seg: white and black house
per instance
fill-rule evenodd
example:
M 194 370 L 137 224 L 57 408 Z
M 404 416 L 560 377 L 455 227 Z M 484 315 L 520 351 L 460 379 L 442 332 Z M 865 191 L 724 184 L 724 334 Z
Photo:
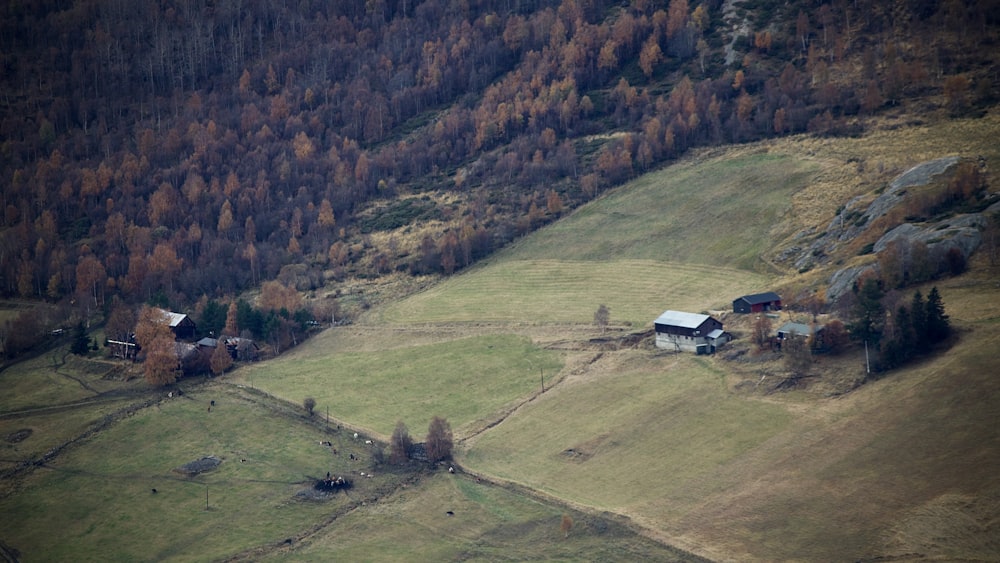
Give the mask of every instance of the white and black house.
M 723 330 L 723 324 L 718 320 L 708 315 L 668 310 L 659 316 L 654 322 L 656 341 L 656 347 L 670 350 L 693 352 L 699 354 L 710 354 L 731 340 L 732 336 Z

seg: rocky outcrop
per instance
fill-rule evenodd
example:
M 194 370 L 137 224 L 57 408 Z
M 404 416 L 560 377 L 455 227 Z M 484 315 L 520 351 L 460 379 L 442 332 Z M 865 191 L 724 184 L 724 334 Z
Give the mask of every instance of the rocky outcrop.
M 858 196 L 849 201 L 827 226 L 823 234 L 808 244 L 798 244 L 782 253 L 777 259 L 781 262 L 791 261 L 796 269 L 806 270 L 824 262 L 825 257 L 835 254 L 843 244 L 853 240 L 870 227 L 873 221 L 886 214 L 903 200 L 909 188 L 928 184 L 936 180 L 941 176 L 952 172 L 960 160 L 957 156 L 936 159 L 918 164 L 893 179 L 877 197 L 865 206 L 866 196 Z M 803 232 L 798 239 L 806 240 L 813 234 L 809 232 Z
M 852 289 L 856 281 L 864 274 L 869 271 L 877 271 L 877 264 L 874 263 L 860 266 L 856 266 L 840 269 L 831 276 L 830 282 L 826 294 L 826 301 L 831 303 L 836 301 Z
M 868 197 L 860 195 L 847 203 L 821 234 L 817 235 L 810 229 L 800 233 L 794 244 L 775 257 L 778 263 L 790 263 L 801 272 L 829 262 L 831 256 L 836 256 L 844 245 L 867 231 L 876 219 L 884 216 L 902 202 L 910 189 L 948 179 L 947 174 L 952 174 L 960 160 L 956 155 L 932 160 L 916 165 L 893 179 L 878 196 L 866 204 Z M 967 260 L 982 243 L 982 232 L 988 223 L 987 216 L 1000 212 L 1000 201 L 981 212 L 960 215 L 929 223 L 902 223 L 883 234 L 870 250 L 876 254 L 883 251 L 894 241 L 903 240 L 910 244 L 919 243 L 926 245 L 932 260 L 938 264 L 951 249 L 958 249 Z M 834 302 L 851 289 L 855 281 L 867 271 L 878 269 L 877 262 L 865 265 L 855 265 L 838 270 L 830 277 L 826 297 L 828 302 Z
M 926 245 L 932 263 L 940 264 L 944 256 L 953 249 L 959 250 L 967 261 L 982 243 L 982 232 L 988 224 L 988 217 L 995 214 L 1000 214 L 1000 202 L 993 204 L 981 213 L 966 214 L 933 223 L 919 225 L 911 223 L 904 223 L 890 230 L 875 243 L 872 250 L 877 254 L 883 251 L 894 241 L 904 241 L 909 245 L 920 242 Z M 828 302 L 834 302 L 851 289 L 855 281 L 868 270 L 878 270 L 878 265 L 874 263 L 863 266 L 856 266 L 839 270 L 831 276 L 826 296 Z
M 920 226 L 910 223 L 904 223 L 894 228 L 881 237 L 874 245 L 873 250 L 876 254 L 885 249 L 891 242 L 902 239 L 906 240 L 911 243 L 920 242 L 926 244 L 932 253 L 945 252 L 952 248 L 958 248 L 967 259 L 978 247 L 982 240 L 981 231 L 986 227 L 987 221 L 983 214 L 967 214 L 939 222 Z

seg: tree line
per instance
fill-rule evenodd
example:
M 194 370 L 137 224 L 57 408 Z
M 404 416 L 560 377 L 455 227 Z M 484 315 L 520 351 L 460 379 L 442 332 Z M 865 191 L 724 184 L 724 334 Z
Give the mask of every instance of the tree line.
M 283 3 L 186 0 L 169 4 L 81 1 L 10 3 L 0 8 L 4 98 L 1 108 L 0 295 L 71 302 L 81 317 L 106 307 L 114 297 L 133 303 L 153 301 L 161 292 L 171 303 L 192 304 L 203 298 L 227 298 L 271 279 L 298 290 L 320 287 L 328 276 L 452 273 L 612 187 L 698 146 L 804 132 L 826 135 L 852 132 L 864 118 L 913 98 L 940 95 L 944 109 L 958 115 L 995 101 L 988 77 L 973 71 L 985 56 L 977 43 L 995 36 L 1000 12 L 988 2 L 924 4 L 832 1 L 760 2 L 745 12 L 754 31 L 726 47 L 721 1 L 618 4 L 601 0 L 451 2 L 447 0 Z M 432 219 L 437 228 L 377 245 L 369 235 Z M 399 209 L 399 223 L 370 221 L 384 201 L 419 201 Z
M 916 357 L 928 354 L 934 346 L 948 339 L 952 332 L 949 318 L 945 312 L 944 304 L 937 287 L 932 287 L 925 299 L 920 291 L 916 291 L 908 303 L 899 292 L 885 292 L 879 279 L 872 276 L 862 279 L 854 289 L 853 322 L 849 327 L 854 338 L 870 347 L 876 354 L 875 371 L 882 371 L 898 367 Z

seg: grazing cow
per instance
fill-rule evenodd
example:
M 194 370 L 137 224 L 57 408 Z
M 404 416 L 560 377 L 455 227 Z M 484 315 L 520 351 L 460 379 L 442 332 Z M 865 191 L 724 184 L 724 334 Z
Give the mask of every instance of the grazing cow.
M 157 490 L 156 488 L 152 488 L 151 491 L 152 494 L 157 494 Z
M 455 470 L 453 466 L 449 466 L 449 470 L 448 468 L 449 473 L 454 474 L 455 472 Z
M 355 440 L 358 439 L 359 436 L 357 432 L 356 431 L 353 435 L 353 437 Z
M 449 516 L 454 516 L 454 512 L 450 510 L 445 513 Z
M 367 445 L 371 445 L 373 444 L 372 440 L 366 440 L 365 443 Z

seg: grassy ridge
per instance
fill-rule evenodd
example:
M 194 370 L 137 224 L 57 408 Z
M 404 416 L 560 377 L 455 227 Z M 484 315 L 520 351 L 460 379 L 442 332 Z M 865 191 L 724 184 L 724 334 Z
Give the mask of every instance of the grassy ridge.
M 792 194 L 805 187 L 820 168 L 816 163 L 785 154 L 758 152 L 752 154 L 688 161 L 639 177 L 628 185 L 590 204 L 504 252 L 504 259 L 611 260 L 648 260 L 697 264 L 730 269 L 765 270 L 758 256 L 774 242 L 772 229 L 790 206 Z

